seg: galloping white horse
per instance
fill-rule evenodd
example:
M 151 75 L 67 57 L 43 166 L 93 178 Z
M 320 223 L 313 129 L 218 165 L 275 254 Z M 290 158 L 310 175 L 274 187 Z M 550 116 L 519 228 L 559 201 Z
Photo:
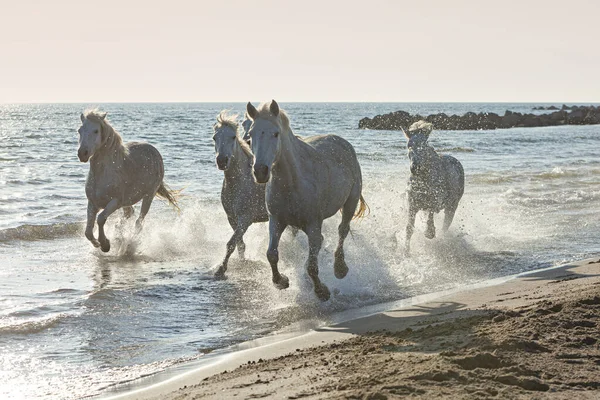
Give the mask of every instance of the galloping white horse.
M 344 278 L 348 271 L 344 256 L 343 243 L 349 231 L 349 225 L 353 217 L 362 217 L 368 208 L 362 196 L 362 183 L 361 170 L 354 150 L 350 143 L 337 135 L 323 135 L 302 139 L 293 135 L 287 115 L 274 100 L 269 104 L 262 104 L 257 110 L 251 103 L 247 103 L 247 114 L 253 121 L 249 131 L 254 159 L 253 171 L 256 182 L 267 183 L 266 200 L 269 217 L 269 228 L 270 238 L 267 256 L 272 269 L 272 279 L 277 288 L 282 289 L 289 287 L 289 279 L 278 271 L 278 246 L 281 235 L 288 225 L 296 226 L 307 234 L 309 242 L 308 273 L 313 282 L 316 295 L 325 302 L 330 296 L 329 289 L 318 278 L 318 256 L 323 240 L 321 232 L 323 220 L 332 216 L 342 209 L 342 220 L 339 226 L 339 240 L 335 255 L 334 272 L 338 279 Z
M 132 142 L 124 145 L 121 137 L 106 120 L 107 113 L 96 110 L 88 110 L 81 114 L 82 125 L 79 129 L 79 142 L 78 157 L 81 162 L 90 161 L 90 168 L 86 184 L 86 195 L 88 199 L 87 220 L 85 235 L 95 247 L 100 247 L 103 252 L 110 251 L 110 241 L 105 237 L 104 226 L 107 218 L 119 208 L 123 208 L 126 218 L 134 214 L 133 205 L 142 200 L 141 212 L 136 222 L 137 233 L 141 230 L 144 219 L 155 195 L 164 198 L 177 208 L 176 192 L 169 190 L 163 182 L 164 170 L 162 157 L 156 148 L 146 143 Z M 93 230 L 97 213 L 103 208 L 97 219 L 99 229 L 98 240 L 94 237 Z
M 464 171 L 460 162 L 455 158 L 449 155 L 438 155 L 434 149 L 427 142 L 434 125 L 430 123 L 423 120 L 413 123 L 405 134 L 408 139 L 407 145 L 410 163 L 410 176 L 407 189 L 409 210 L 408 215 L 408 223 L 406 229 L 406 240 L 405 253 L 410 253 L 410 240 L 413 233 L 416 214 L 420 209 L 428 213 L 427 229 L 424 235 L 431 240 L 435 236 L 434 214 L 444 210 L 444 217 L 443 232 L 447 231 L 452 222 L 460 200 L 464 192 Z
M 221 201 L 228 218 L 229 223 L 234 232 L 227 244 L 226 256 L 215 274 L 216 279 L 224 279 L 228 261 L 236 246 L 241 259 L 244 259 L 245 245 L 242 237 L 252 223 L 268 221 L 268 215 L 265 204 L 265 185 L 256 183 L 252 176 L 252 162 L 253 156 L 247 144 L 238 134 L 239 126 L 235 116 L 228 115 L 226 111 L 221 111 L 217 118 L 217 123 L 213 126 L 214 132 L 213 139 L 215 143 L 216 161 L 217 167 L 224 172 L 224 177 L 221 194 Z

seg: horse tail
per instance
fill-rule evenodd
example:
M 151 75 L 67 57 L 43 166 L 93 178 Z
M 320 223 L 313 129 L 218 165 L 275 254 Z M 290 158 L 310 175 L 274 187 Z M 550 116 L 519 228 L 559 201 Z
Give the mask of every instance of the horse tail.
M 353 219 L 359 219 L 364 217 L 369 214 L 370 214 L 370 208 L 366 202 L 361 193 L 359 201 L 360 199 L 359 207 L 355 214 L 354 213 Z
M 163 181 L 159 187 L 156 196 L 163 199 L 167 201 L 180 213 L 181 210 L 178 204 L 178 199 L 182 196 L 181 193 L 183 189 L 179 190 L 171 190 Z

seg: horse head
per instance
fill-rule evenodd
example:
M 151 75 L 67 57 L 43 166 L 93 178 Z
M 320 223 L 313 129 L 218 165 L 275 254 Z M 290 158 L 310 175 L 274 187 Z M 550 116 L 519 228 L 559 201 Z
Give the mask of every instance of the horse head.
M 434 157 L 435 157 L 435 151 L 428 143 L 428 139 L 433 127 L 431 123 L 422 120 L 412 124 L 407 132 L 403 130 L 408 140 L 407 146 L 410 165 L 411 174 L 418 174 L 419 172 L 429 170 Z
M 237 134 L 238 124 L 236 120 L 237 116 L 233 115 L 229 115 L 224 109 L 217 117 L 217 122 L 213 127 L 214 132 L 213 139 L 215 147 L 216 159 L 216 163 L 219 170 L 226 171 L 229 166 L 233 155 L 235 142 L 237 139 Z
M 78 129 L 79 137 L 78 159 L 82 162 L 87 162 L 102 145 L 106 139 L 107 133 L 107 125 L 105 120 L 107 113 L 96 110 L 88 110 L 80 115 L 82 126 Z
M 251 140 L 252 153 L 254 154 L 253 171 L 255 179 L 258 183 L 265 183 L 269 181 L 271 169 L 279 152 L 280 144 L 281 132 L 289 128 L 289 123 L 287 117 L 284 112 L 280 110 L 276 101 L 272 100 L 269 104 L 265 103 L 261 104 L 258 110 L 249 102 L 247 105 L 247 114 L 252 121 L 248 134 Z

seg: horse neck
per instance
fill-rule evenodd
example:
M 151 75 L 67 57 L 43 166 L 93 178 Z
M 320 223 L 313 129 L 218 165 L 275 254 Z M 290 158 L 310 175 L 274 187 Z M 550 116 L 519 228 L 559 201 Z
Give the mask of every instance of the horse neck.
M 118 167 L 123 163 L 127 150 L 123 144 L 122 140 L 118 140 L 117 133 L 113 130 L 111 130 L 107 138 L 100 148 L 95 152 L 91 159 L 91 166 L 93 170 L 101 167 L 107 164 L 113 167 Z
M 305 143 L 293 134 L 292 130 L 290 129 L 281 133 L 280 149 L 273 166 L 273 174 L 275 174 L 285 178 L 287 182 L 294 182 L 296 177 L 300 174 L 302 165 L 300 161 L 302 158 L 302 154 L 308 151 L 307 147 L 311 147 Z
M 435 178 L 436 171 L 435 170 L 436 165 L 439 163 L 440 157 L 437 153 L 432 147 L 428 145 L 427 148 L 431 155 L 428 163 L 427 168 L 423 169 L 423 173 L 418 175 L 414 175 L 414 180 L 428 184 L 432 182 Z

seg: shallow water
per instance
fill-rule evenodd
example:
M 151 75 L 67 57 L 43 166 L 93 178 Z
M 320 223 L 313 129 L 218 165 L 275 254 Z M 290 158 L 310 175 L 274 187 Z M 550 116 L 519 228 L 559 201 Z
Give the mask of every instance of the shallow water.
M 320 303 L 312 293 L 303 268 L 308 249 L 305 235 L 284 234 L 280 249 L 282 271 L 290 277 L 291 288 L 282 292 L 272 287 L 265 253 L 268 237 L 266 224 L 253 225 L 246 235 L 248 263 L 231 258 L 228 281 L 213 281 L 212 270 L 222 257 L 231 232 L 218 198 L 223 174 L 214 165 L 211 129 L 216 113 L 226 107 L 242 113 L 243 104 L 109 104 L 101 106 L 126 141 L 144 140 L 156 145 L 165 159 L 166 181 L 173 188 L 186 188 L 180 216 L 160 200 L 153 203 L 138 247 L 132 256 L 123 254 L 131 239 L 131 222 L 125 224 L 125 233 L 117 232 L 118 213 L 109 220 L 108 236 L 114 239 L 112 252 L 103 255 L 82 236 L 86 205 L 84 186 L 88 165 L 79 163 L 76 156 L 79 114 L 86 105 L 1 105 L 0 113 L 0 398 L 69 399 L 100 393 L 107 387 L 160 371 L 172 365 L 195 359 L 212 350 L 280 330 L 306 318 L 323 325 L 338 311 L 389 301 L 573 260 L 598 252 L 600 177 L 600 126 L 574 126 L 482 131 L 434 132 L 431 141 L 436 148 L 460 159 L 466 171 L 466 191 L 449 234 L 431 241 L 423 237 L 425 219 L 418 216 L 411 259 L 404 258 L 402 247 L 406 219 L 405 186 L 409 171 L 403 134 L 397 132 L 356 130 L 360 118 L 401 109 L 426 115 L 433 112 L 460 113 L 468 111 L 530 111 L 533 104 L 360 104 L 280 104 L 289 112 L 296 134 L 334 133 L 345 137 L 355 146 L 363 171 L 366 199 L 372 211 L 368 218 L 354 223 L 345 247 L 350 272 L 344 280 L 334 279 L 332 268 L 339 215 L 325 222 L 325 241 L 320 257 L 321 278 L 333 292 L 332 301 Z

